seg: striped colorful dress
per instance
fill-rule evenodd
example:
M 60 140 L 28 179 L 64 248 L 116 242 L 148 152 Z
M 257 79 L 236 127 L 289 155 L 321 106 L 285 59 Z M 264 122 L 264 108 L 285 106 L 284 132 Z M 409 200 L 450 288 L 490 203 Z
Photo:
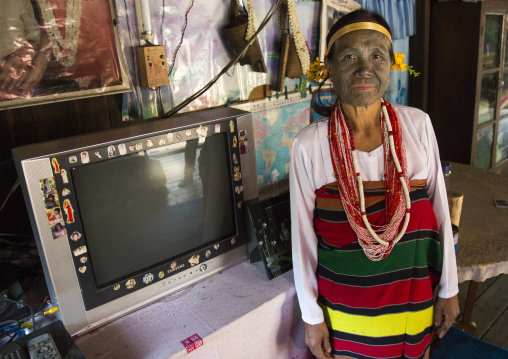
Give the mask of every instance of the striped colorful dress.
M 441 275 L 442 259 L 437 223 L 425 189 L 425 181 L 412 180 L 410 194 L 412 205 L 410 222 L 406 233 L 387 258 L 377 262 L 368 259 L 360 246 L 344 212 L 336 182 L 317 190 L 315 225 L 318 241 L 318 266 L 317 271 L 319 294 L 318 300 L 331 334 L 332 354 L 362 358 L 422 358 L 432 336 L 433 310 L 433 293 Z M 364 182 L 366 206 L 370 224 L 385 225 L 384 182 Z
M 290 185 L 292 226 L 291 231 L 294 279 L 303 321 L 309 324 L 327 323 L 330 329 L 333 354 L 357 358 L 418 358 L 423 356 L 431 338 L 433 318 L 433 293 L 435 286 L 439 287 L 438 295 L 444 299 L 457 295 L 458 289 L 456 265 L 446 191 L 441 169 L 438 147 L 429 117 L 418 109 L 393 104 L 402 125 L 404 136 L 411 189 L 410 196 L 412 203 L 410 223 L 406 233 L 388 257 L 378 262 L 371 262 L 360 247 L 343 211 L 334 174 L 328 140 L 328 118 L 318 120 L 301 131 L 294 140 L 291 155 Z M 365 189 L 367 213 L 371 223 L 383 225 L 385 220 L 383 146 L 370 152 L 356 151 Z

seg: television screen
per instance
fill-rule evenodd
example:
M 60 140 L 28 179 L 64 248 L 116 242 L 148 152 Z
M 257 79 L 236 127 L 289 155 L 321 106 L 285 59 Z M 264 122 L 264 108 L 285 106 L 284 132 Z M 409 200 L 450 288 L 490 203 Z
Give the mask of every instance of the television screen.
M 72 168 L 71 174 L 79 209 L 90 261 L 97 287 L 101 288 L 127 278 L 207 244 L 212 240 L 222 239 L 235 233 L 234 208 L 230 169 L 227 153 L 227 135 L 222 133 L 204 138 L 191 140 L 130 154 L 105 161 Z M 193 157 L 197 160 L 196 169 L 197 175 L 190 174 L 194 180 L 184 186 L 179 186 L 186 170 L 184 157 Z M 207 202 L 214 203 L 213 208 L 206 207 Z

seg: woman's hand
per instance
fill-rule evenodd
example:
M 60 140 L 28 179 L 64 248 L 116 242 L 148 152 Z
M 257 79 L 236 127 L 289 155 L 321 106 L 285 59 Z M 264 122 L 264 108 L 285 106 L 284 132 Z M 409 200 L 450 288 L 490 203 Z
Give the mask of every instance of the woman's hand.
M 329 332 L 326 325 L 323 321 L 322 323 L 314 325 L 309 324 L 305 323 L 305 342 L 310 349 L 313 354 L 319 359 L 329 359 L 333 358 L 331 354 L 331 346 L 329 338 Z
M 445 335 L 449 328 L 453 325 L 456 318 L 460 312 L 459 307 L 458 300 L 457 296 L 447 298 L 437 298 L 434 310 L 434 318 L 435 332 L 440 339 Z

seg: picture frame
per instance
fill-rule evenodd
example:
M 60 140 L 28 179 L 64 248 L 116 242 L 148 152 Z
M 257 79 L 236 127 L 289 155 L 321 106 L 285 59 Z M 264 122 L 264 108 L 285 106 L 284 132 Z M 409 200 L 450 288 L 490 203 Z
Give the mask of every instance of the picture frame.
M 284 194 L 269 198 L 261 201 L 257 200 L 252 201 L 247 204 L 247 212 L 249 227 L 251 233 L 248 245 L 249 258 L 251 263 L 260 263 L 266 276 L 270 280 L 275 278 L 283 274 L 292 269 L 291 238 L 291 224 L 290 203 L 289 192 Z
M 0 24 L 8 41 L 0 42 L 0 110 L 68 100 L 130 91 L 130 79 L 124 57 L 121 49 L 113 0 L 107 1 L 78 0 L 69 7 L 66 0 L 5 0 L 8 11 L 5 21 Z
M 322 3 L 320 19 L 320 34 L 319 57 L 322 61 L 326 53 L 326 37 L 329 31 L 335 22 L 341 17 L 346 14 L 350 12 L 361 8 L 361 5 L 355 1 L 351 0 L 322 0 Z

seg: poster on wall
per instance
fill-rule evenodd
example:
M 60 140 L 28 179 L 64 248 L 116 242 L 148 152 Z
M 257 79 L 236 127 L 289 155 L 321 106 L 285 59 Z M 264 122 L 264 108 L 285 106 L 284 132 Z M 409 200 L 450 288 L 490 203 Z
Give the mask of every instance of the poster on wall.
M 279 182 L 288 179 L 292 144 L 295 137 L 299 131 L 310 123 L 310 107 L 312 96 L 306 93 L 303 97 L 301 92 L 295 91 L 277 97 L 273 96 L 264 99 L 230 104 L 231 107 L 237 108 L 245 111 L 252 112 L 254 133 L 254 149 L 256 157 L 257 181 L 259 189 L 275 188 Z
M 130 91 L 129 80 L 120 49 L 114 18 L 113 4 L 107 1 L 80 0 L 1 0 L 2 10 L 0 17 L 1 36 L 0 41 L 0 109 L 19 107 L 92 96 Z
M 350 12 L 361 8 L 361 5 L 355 1 L 351 0 L 322 0 L 321 17 L 320 40 L 319 54 L 319 58 L 323 60 L 326 52 L 326 37 L 328 33 L 331 28 L 335 23 L 339 19 L 344 15 Z

